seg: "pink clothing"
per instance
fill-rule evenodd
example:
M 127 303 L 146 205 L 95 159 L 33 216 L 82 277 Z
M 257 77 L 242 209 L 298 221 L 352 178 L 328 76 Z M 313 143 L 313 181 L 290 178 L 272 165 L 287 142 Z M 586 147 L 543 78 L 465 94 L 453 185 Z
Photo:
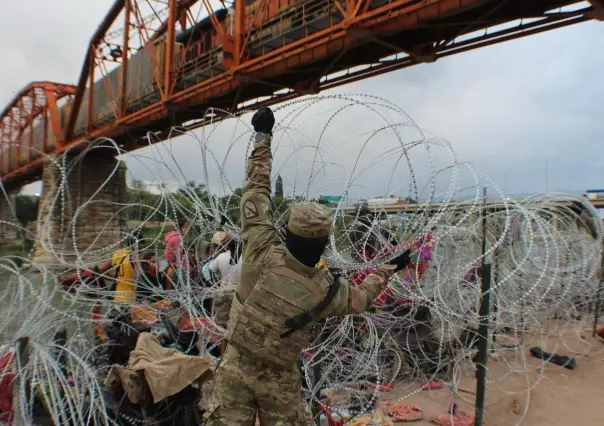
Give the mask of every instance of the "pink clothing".
M 186 262 L 186 257 L 182 245 L 182 237 L 178 231 L 171 231 L 166 234 L 165 239 L 165 249 L 164 254 L 165 260 L 169 263 L 174 266 L 185 266 Z

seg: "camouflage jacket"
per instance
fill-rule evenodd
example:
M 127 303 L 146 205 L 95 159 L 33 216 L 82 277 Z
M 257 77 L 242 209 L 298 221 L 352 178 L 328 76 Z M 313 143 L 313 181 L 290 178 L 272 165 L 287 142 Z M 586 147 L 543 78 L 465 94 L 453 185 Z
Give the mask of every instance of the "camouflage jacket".
M 259 345 L 270 345 L 269 339 L 278 339 L 279 333 L 286 331 L 285 320 L 297 311 L 306 311 L 317 305 L 325 296 L 333 278 L 327 271 L 303 265 L 289 253 L 273 225 L 270 196 L 270 178 L 272 162 L 271 145 L 271 136 L 258 133 L 252 154 L 248 159 L 245 188 L 241 202 L 242 235 L 244 240 L 241 279 L 231 311 L 229 322 L 229 342 L 239 347 L 250 346 L 250 341 L 257 341 Z M 392 273 L 392 267 L 381 268 L 366 278 L 362 285 L 354 287 L 346 279 L 341 279 L 338 293 L 321 315 L 322 318 L 360 313 L 368 309 L 386 284 Z M 295 346 L 309 337 L 310 326 L 292 335 L 292 342 L 284 341 L 277 346 L 286 346 L 290 343 Z M 283 300 L 293 309 L 288 312 L 268 312 L 286 306 L 279 304 L 267 304 L 265 300 Z M 263 358 L 268 352 L 259 347 L 248 348 Z M 240 328 L 235 334 L 234 328 Z

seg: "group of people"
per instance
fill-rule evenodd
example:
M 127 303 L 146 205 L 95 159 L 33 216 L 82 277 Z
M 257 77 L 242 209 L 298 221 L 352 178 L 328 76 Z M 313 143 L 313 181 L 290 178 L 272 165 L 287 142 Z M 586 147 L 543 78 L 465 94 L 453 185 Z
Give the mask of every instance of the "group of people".
M 224 330 L 232 296 L 239 279 L 242 240 L 235 235 L 219 232 L 214 233 L 211 240 L 202 242 L 198 253 L 194 246 L 185 244 L 184 240 L 190 228 L 189 222 L 181 221 L 175 230 L 167 233 L 164 239 L 164 267 L 161 266 L 156 251 L 145 251 L 142 236 L 137 230 L 126 233 L 122 248 L 116 250 L 108 260 L 86 272 L 80 271 L 60 278 L 66 290 L 73 291 L 83 282 L 89 283 L 88 289 L 99 288 L 100 292 L 93 291 L 88 295 L 110 297 L 111 303 L 109 318 L 119 322 L 126 321 L 144 331 L 160 320 L 157 314 L 167 308 L 185 292 L 192 292 L 195 296 L 194 311 L 184 310 L 183 315 L 188 319 L 186 327 L 195 327 L 196 319 L 210 318 Z M 92 310 L 92 318 L 98 325 L 94 331 L 101 343 L 112 341 L 106 328 L 112 329 L 111 321 L 107 327 L 100 322 L 102 305 L 96 302 Z M 120 355 L 109 359 L 127 362 L 132 343 L 125 345 L 118 340 L 112 344 L 112 353 Z M 213 355 L 220 356 L 221 348 L 215 345 L 216 335 L 221 333 L 213 326 L 206 326 L 205 335 Z
M 227 425 L 253 425 L 258 416 L 261 425 L 307 425 L 308 421 L 301 397 L 301 380 L 298 362 L 304 350 L 312 340 L 314 324 L 325 318 L 360 313 L 370 308 L 379 294 L 383 292 L 393 274 L 406 268 L 410 261 L 409 249 L 389 262 L 373 269 L 360 282 L 351 282 L 346 277 L 318 266 L 327 246 L 333 223 L 333 212 L 327 206 L 311 202 L 299 202 L 291 206 L 283 240 L 272 219 L 271 202 L 272 132 L 275 120 L 270 108 L 260 108 L 251 119 L 255 134 L 254 147 L 246 165 L 246 183 L 240 204 L 241 224 L 240 239 L 217 232 L 212 240 L 207 255 L 198 261 L 194 251 L 184 250 L 183 237 L 188 231 L 188 223 L 179 223 L 179 229 L 166 234 L 164 256 L 169 268 L 161 272 L 154 253 L 145 253 L 139 258 L 140 235 L 131 234 L 126 247 L 114 253 L 112 258 L 96 269 L 96 274 L 104 274 L 112 269 L 115 273 L 115 304 L 134 303 L 158 293 L 155 289 L 179 291 L 179 279 L 186 278 L 194 282 L 218 284 L 220 291 L 213 292 L 213 315 L 217 324 L 227 331 L 220 350 L 221 360 L 216 370 L 210 405 L 204 416 L 206 426 Z M 359 245 L 363 239 L 361 231 L 355 244 Z M 365 241 L 363 247 L 371 246 Z
M 166 267 L 162 268 L 155 251 L 141 252 L 141 234 L 136 231 L 129 232 L 126 238 L 124 247 L 114 252 L 109 260 L 94 268 L 92 272 L 97 276 L 109 277 L 110 287 L 114 304 L 127 304 L 158 300 L 165 296 L 163 292 L 176 289 L 185 281 L 194 286 L 216 286 L 230 276 L 230 270 L 235 269 L 241 255 L 241 243 L 237 237 L 223 232 L 216 232 L 211 241 L 202 243 L 200 255 L 197 254 L 194 245 L 186 249 L 183 240 L 190 227 L 188 222 L 180 222 L 177 229 L 166 233 L 164 255 Z

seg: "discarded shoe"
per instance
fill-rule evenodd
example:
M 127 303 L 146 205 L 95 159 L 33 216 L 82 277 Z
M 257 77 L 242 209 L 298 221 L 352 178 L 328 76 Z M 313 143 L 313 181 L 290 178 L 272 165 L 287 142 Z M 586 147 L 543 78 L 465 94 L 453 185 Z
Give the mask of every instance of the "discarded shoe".
M 422 410 L 417 406 L 413 406 L 401 403 L 397 403 L 392 405 L 387 408 L 387 414 L 391 417 L 394 422 L 412 422 L 422 420 L 424 416 Z
M 570 370 L 574 370 L 576 367 L 576 362 L 575 358 L 571 358 L 566 356 L 545 352 L 539 347 L 534 347 L 530 349 L 530 351 L 532 356 L 542 360 L 550 362 L 563 367 Z

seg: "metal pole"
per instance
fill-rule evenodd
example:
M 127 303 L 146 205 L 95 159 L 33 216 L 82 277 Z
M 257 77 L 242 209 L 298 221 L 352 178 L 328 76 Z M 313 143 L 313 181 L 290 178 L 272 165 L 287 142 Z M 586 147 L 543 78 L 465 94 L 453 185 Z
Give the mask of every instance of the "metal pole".
M 493 282 L 496 284 L 498 280 L 498 272 L 497 249 L 495 249 L 493 259 L 493 272 L 492 270 L 493 278 Z M 493 313 L 495 317 L 495 321 L 498 322 L 498 306 L 497 291 L 493 289 L 494 296 L 493 309 Z M 495 350 L 496 342 L 496 337 L 497 335 L 494 331 L 492 338 L 492 352 L 496 351 Z
M 490 296 L 491 264 L 485 264 L 483 270 L 481 287 L 482 295 L 482 299 L 479 313 L 480 323 L 478 333 L 477 377 L 476 404 L 475 418 L 474 425 L 483 426 L 484 408 L 486 397 L 486 380 L 488 353 L 489 306 Z
M 486 396 L 486 380 L 488 353 L 488 339 L 489 323 L 490 301 L 491 275 L 491 265 L 486 262 L 487 225 L 486 198 L 486 188 L 483 188 L 482 230 L 483 232 L 482 256 L 481 303 L 479 310 L 478 346 L 477 363 L 477 372 L 476 376 L 477 380 L 476 403 L 475 417 L 474 426 L 483 426 L 484 408 Z
M 600 281 L 596 294 L 596 299 L 594 317 L 593 330 L 592 337 L 596 337 L 597 329 L 599 321 L 599 315 L 601 300 L 601 294 L 604 283 L 603 281 Z
M 126 0 L 124 4 L 124 31 L 122 47 L 122 58 L 121 81 L 118 104 L 118 111 L 119 117 L 123 117 L 126 113 L 128 104 L 127 105 L 128 97 L 128 60 L 129 48 L 130 26 L 130 22 L 131 4 L 130 0 Z
M 601 299 L 601 294 L 604 287 L 604 248 L 601 247 L 601 257 L 600 266 L 599 283 L 598 288 L 596 294 L 596 298 L 594 316 L 593 330 L 592 337 L 596 336 L 600 313 Z
M 483 187 L 483 196 L 482 219 L 482 265 L 486 264 L 486 260 L 487 236 L 487 208 L 486 210 L 487 202 L 487 191 L 486 187 Z
M 175 38 L 175 30 L 177 10 L 177 4 L 176 0 L 168 0 L 168 7 L 169 13 L 167 21 L 167 35 L 165 43 L 166 47 L 165 52 L 164 87 L 164 102 L 170 96 L 172 87 L 174 68 L 175 46 L 176 43 Z M 207 12 L 211 14 L 211 11 Z
M 235 0 L 235 14 L 234 18 L 235 22 L 235 29 L 234 33 L 235 41 L 235 66 L 239 65 L 241 64 L 242 56 L 243 38 L 245 22 L 245 4 L 244 0 Z

